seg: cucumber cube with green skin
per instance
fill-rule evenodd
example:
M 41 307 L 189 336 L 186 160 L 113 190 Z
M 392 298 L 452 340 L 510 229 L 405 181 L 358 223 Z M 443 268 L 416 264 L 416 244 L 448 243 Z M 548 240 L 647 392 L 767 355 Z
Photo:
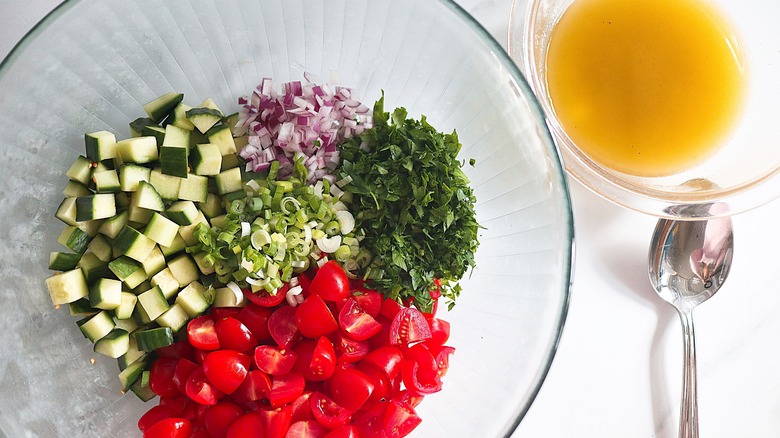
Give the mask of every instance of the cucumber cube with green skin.
M 124 211 L 117 214 L 113 217 L 106 220 L 99 228 L 99 232 L 104 235 L 110 239 L 114 239 L 118 235 L 120 230 L 128 223 L 128 213 Z
M 208 177 L 192 174 L 188 174 L 186 178 L 182 178 L 179 191 L 179 200 L 188 200 L 196 202 L 206 202 L 208 195 Z
M 151 170 L 149 183 L 151 184 L 164 200 L 173 201 L 178 200 L 179 191 L 182 178 L 175 176 L 163 174 L 160 169 Z
M 209 193 L 206 202 L 199 205 L 200 210 L 201 210 L 206 218 L 210 219 L 220 215 L 224 214 L 225 212 L 221 198 L 217 195 L 213 193 Z
M 179 331 L 189 320 L 189 316 L 183 308 L 178 304 L 173 304 L 170 308 L 157 318 L 154 321 L 162 327 L 168 327 L 175 333 Z
M 219 173 L 215 178 L 218 194 L 222 195 L 242 190 L 243 186 L 243 182 L 241 178 L 241 173 L 240 168 L 232 168 Z
M 206 133 L 210 143 L 218 146 L 221 155 L 226 155 L 235 154 L 237 151 L 236 145 L 234 141 L 230 127 L 224 124 L 220 124 L 213 127 Z
M 113 248 L 119 255 L 123 255 L 140 262 L 144 260 L 151 252 L 154 248 L 155 242 L 144 235 L 137 230 L 125 225 L 113 241 Z
M 150 320 L 154 320 L 168 310 L 170 307 L 162 291 L 159 287 L 154 287 L 137 296 L 137 306 L 140 306 Z
M 153 276 L 166 267 L 165 257 L 161 250 L 159 246 L 155 246 L 148 257 L 142 262 L 142 266 L 147 276 Z
M 177 235 L 178 235 L 179 225 L 165 217 L 155 212 L 149 221 L 144 231 L 145 235 L 160 245 L 170 246 Z
M 60 252 L 51 252 L 49 260 L 49 269 L 55 271 L 68 271 L 76 268 L 78 263 L 81 258 L 81 254 L 70 253 Z
M 176 297 L 175 303 L 181 306 L 191 318 L 195 318 L 207 310 L 211 303 L 208 296 L 208 291 L 201 283 L 194 281 L 184 288 Z
M 116 170 L 105 170 L 101 171 L 97 171 L 93 172 L 92 177 L 97 193 L 114 193 L 119 192 L 121 188 L 118 174 Z
M 114 322 L 110 315 L 104 309 L 93 316 L 81 320 L 77 322 L 78 325 L 85 337 L 94 343 L 105 336 L 113 330 L 115 326 Z
M 131 204 L 151 211 L 163 211 L 165 208 L 164 202 L 161 196 L 152 184 L 141 180 L 138 184 L 138 189 L 134 194 L 131 201 Z
M 162 174 L 177 176 L 183 178 L 187 177 L 188 171 L 189 139 L 190 131 L 170 124 L 165 127 L 166 131 L 163 143 L 160 149 L 160 158 L 159 158 Z
M 94 162 L 115 158 L 117 156 L 116 145 L 116 138 L 113 133 L 106 131 L 100 131 L 96 132 L 85 134 L 85 146 L 87 158 Z
M 133 192 L 137 190 L 140 182 L 143 181 L 149 182 L 151 169 L 136 164 L 128 163 L 129 164 L 124 164 L 119 167 L 120 190 L 128 192 Z
M 181 233 L 175 237 L 173 243 L 169 246 L 160 246 L 160 250 L 165 257 L 169 257 L 182 251 L 186 249 L 187 245 L 183 238 L 181 237 Z
M 203 252 L 193 253 L 192 256 L 200 271 L 204 275 L 209 275 L 215 273 L 215 269 L 213 265 L 207 266 L 203 260 L 207 254 Z
M 89 220 L 77 223 L 76 227 L 85 233 L 90 239 L 96 236 L 99 232 L 99 230 L 105 220 L 106 219 L 97 219 L 95 220 Z
M 140 207 L 131 203 L 127 210 L 128 218 L 128 225 L 132 226 L 135 228 L 142 228 L 151 218 L 154 212 L 150 210 Z
M 123 281 L 125 286 L 133 290 L 140 290 L 138 291 L 144 290 L 139 286 L 145 283 L 148 278 L 143 268 L 136 271 L 124 280 Z
M 136 332 L 135 336 L 139 350 L 144 351 L 151 352 L 159 348 L 162 348 L 170 345 L 174 343 L 173 332 L 169 327 L 159 327 L 151 329 Z
M 94 283 L 90 289 L 89 294 L 90 305 L 94 308 L 105 310 L 113 310 L 120 306 L 122 299 L 122 282 L 118 280 L 107 278 L 100 278 Z
M 221 111 L 215 109 L 199 107 L 186 111 L 186 115 L 188 119 L 201 133 L 205 133 L 222 119 L 222 115 Z
M 198 244 L 199 242 L 197 238 L 194 234 L 195 229 L 197 228 L 199 224 L 203 224 L 207 227 L 210 227 L 209 221 L 205 217 L 202 212 L 199 211 L 196 219 L 191 225 L 185 226 L 180 226 L 179 233 L 186 244 L 186 245 L 190 246 Z
M 159 287 L 166 299 L 170 299 L 176 295 L 180 288 L 179 283 L 168 268 L 166 267 L 152 277 L 150 283 L 152 286 Z
M 58 305 L 70 303 L 82 298 L 87 297 L 89 292 L 86 280 L 81 269 L 77 268 L 72 270 L 51 276 L 45 280 L 46 285 L 50 295 L 53 304 Z
M 87 196 L 93 194 L 92 190 L 91 190 L 85 185 L 77 181 L 72 180 L 68 180 L 64 189 L 62 193 L 66 198 L 73 197 Z
M 67 225 L 75 226 L 79 223 L 76 219 L 77 214 L 76 205 L 76 198 L 65 197 L 58 207 L 55 213 L 55 217 L 57 218 Z
M 222 215 L 211 218 L 211 220 L 210 221 L 213 227 L 224 228 L 225 220 L 226 222 L 227 216 L 224 214 Z
M 67 226 L 62 231 L 57 242 L 77 253 L 81 254 L 85 252 L 88 245 L 92 238 L 85 232 L 82 229 L 75 226 Z
M 193 131 L 196 127 L 187 119 L 186 112 L 187 111 L 193 108 L 192 107 L 182 102 L 180 102 L 175 108 L 168 123 L 173 125 L 186 130 Z
M 78 265 L 82 270 L 85 278 L 88 284 L 91 284 L 98 279 L 109 275 L 110 273 L 107 263 L 99 260 L 95 254 L 90 252 L 86 252 L 79 261 Z
M 219 174 L 221 170 L 222 158 L 219 147 L 214 144 L 208 143 L 206 144 L 198 144 L 193 148 L 191 160 L 193 173 L 206 176 Z
M 215 289 L 215 297 L 213 305 L 215 307 L 229 307 L 238 308 L 247 306 L 247 301 L 243 295 L 237 296 L 230 288 L 224 287 Z
M 148 127 L 156 125 L 156 122 L 150 118 L 141 117 L 134 120 L 129 123 L 129 127 L 131 132 L 131 137 L 139 137 L 143 135 L 143 130 Z
M 144 105 L 143 108 L 152 120 L 156 123 L 160 122 L 171 113 L 172 113 L 178 104 L 183 101 L 184 95 L 180 93 L 169 92 Z
M 70 316 L 76 316 L 87 317 L 96 314 L 99 310 L 93 308 L 87 298 L 82 298 L 68 304 Z
M 135 307 L 137 302 L 137 298 L 135 294 L 127 292 L 120 292 L 120 303 L 114 310 L 114 314 L 117 320 L 123 320 L 132 318 L 132 312 Z M 121 289 L 121 283 L 120 286 Z
M 88 186 L 91 180 L 92 169 L 92 161 L 83 156 L 78 156 L 66 173 L 66 176 L 71 180 L 76 181 L 86 186 Z
M 152 390 L 149 385 L 149 377 L 150 373 L 148 370 L 144 370 L 140 378 L 136 380 L 136 382 L 131 385 L 130 390 L 135 394 L 137 398 L 143 402 L 147 402 L 157 396 Z
M 124 392 L 128 391 L 140 378 L 143 373 L 146 366 L 146 363 L 142 361 L 138 361 L 129 365 L 123 370 L 119 373 L 118 377 L 122 386 Z
M 130 333 L 136 330 L 140 327 L 136 321 L 132 317 L 132 312 L 135 306 L 136 301 L 133 301 L 133 308 L 122 310 L 125 311 L 129 311 L 131 316 L 124 318 L 119 318 L 115 315 L 119 309 L 123 309 L 123 305 L 114 310 L 115 314 L 114 319 L 115 324 L 115 328 L 124 330 Z M 133 300 L 137 300 L 136 295 L 126 292 L 122 292 L 133 298 Z
M 222 156 L 220 171 L 223 171 L 238 167 L 239 167 L 244 163 L 240 156 L 236 154 L 228 154 Z
M 176 201 L 165 211 L 168 218 L 179 225 L 190 225 L 198 218 L 198 209 L 192 201 Z
M 94 352 L 116 359 L 127 353 L 129 346 L 129 334 L 127 331 L 120 329 L 114 329 L 94 344 Z
M 180 287 L 184 287 L 194 281 L 198 280 L 199 276 L 199 271 L 195 263 L 190 256 L 186 254 L 182 254 L 168 262 L 168 268 L 178 283 Z
M 117 364 L 122 371 L 132 364 L 144 360 L 148 355 L 147 353 L 138 349 L 137 342 L 133 333 L 134 333 L 139 326 L 135 322 L 132 318 L 125 323 L 119 323 L 123 320 L 115 320 L 117 329 L 127 325 L 131 325 L 130 321 L 135 325 L 136 329 L 132 330 L 127 330 L 131 335 L 129 340 L 128 351 L 122 356 L 117 359 Z
M 146 136 L 150 136 L 155 137 L 157 142 L 158 146 L 161 146 L 164 139 L 165 133 L 165 128 L 155 125 L 153 126 L 149 126 L 143 127 L 142 132 L 141 130 L 141 135 Z
M 121 256 L 109 262 L 109 269 L 120 281 L 124 281 L 132 275 L 142 268 L 141 264 L 127 257 Z
M 122 140 L 117 143 L 117 149 L 119 157 L 123 163 L 136 163 L 141 164 L 158 160 L 158 152 L 157 143 L 155 137 L 149 136 L 145 136 Z
M 89 196 L 76 198 L 75 204 L 76 206 L 76 221 L 81 222 L 90 220 L 103 219 L 109 218 L 116 215 L 116 209 L 115 196 L 111 193 L 101 193 Z
M 100 260 L 105 263 L 111 262 L 112 256 L 112 248 L 111 244 L 105 236 L 101 234 L 95 236 L 88 245 L 88 251 L 92 253 Z

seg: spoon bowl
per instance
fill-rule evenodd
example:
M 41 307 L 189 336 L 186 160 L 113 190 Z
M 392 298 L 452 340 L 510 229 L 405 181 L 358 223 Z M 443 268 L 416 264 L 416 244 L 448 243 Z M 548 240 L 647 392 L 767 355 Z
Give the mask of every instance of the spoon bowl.
M 649 254 L 649 274 L 650 280 L 659 296 L 677 309 L 683 328 L 684 364 L 679 437 L 692 438 L 698 437 L 698 424 L 696 382 L 696 362 L 693 311 L 695 307 L 712 297 L 719 290 L 729 273 L 733 254 L 733 230 L 731 218 L 727 217 L 698 221 L 680 221 L 664 219 L 659 220 L 652 238 Z

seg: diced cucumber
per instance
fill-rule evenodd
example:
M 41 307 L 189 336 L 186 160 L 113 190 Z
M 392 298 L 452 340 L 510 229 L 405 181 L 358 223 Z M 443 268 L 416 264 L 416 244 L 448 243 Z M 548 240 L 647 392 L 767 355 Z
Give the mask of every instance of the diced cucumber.
M 181 179 L 179 193 L 179 199 L 184 200 L 188 200 L 196 202 L 206 202 L 208 194 L 208 177 L 192 174 L 188 174 L 186 177 Z
M 94 344 L 94 352 L 113 358 L 118 358 L 127 353 L 129 345 L 129 335 L 127 331 L 120 329 L 114 329 Z
M 243 160 L 236 154 L 228 154 L 222 156 L 220 171 L 223 171 L 238 167 L 244 164 Z
M 68 226 L 63 229 L 58 239 L 58 243 L 68 248 L 77 253 L 84 253 L 88 245 L 91 240 L 90 236 L 79 228 L 74 226 Z
M 240 168 L 233 168 L 221 172 L 215 176 L 215 180 L 218 193 L 222 195 L 242 190 L 243 188 L 243 182 L 241 178 L 241 173 Z
M 92 308 L 88 299 L 86 298 L 82 298 L 68 304 L 69 308 L 69 314 L 72 316 L 80 316 L 84 317 L 91 316 L 97 313 L 100 310 Z
M 195 129 L 191 131 L 190 140 L 190 150 L 199 144 L 203 144 L 208 143 L 208 139 L 206 135 Z
M 149 182 L 151 169 L 135 164 L 130 163 L 128 164 L 123 164 L 119 169 L 119 173 L 120 187 L 122 191 L 132 192 L 138 189 L 139 182 L 144 181 Z
M 159 327 L 151 329 L 139 331 L 134 333 L 139 350 L 150 352 L 156 349 L 168 346 L 174 343 L 173 332 L 170 327 Z
M 75 269 L 51 276 L 45 280 L 46 285 L 54 305 L 67 304 L 88 296 L 88 289 L 86 280 L 80 267 Z
M 132 320 L 132 313 L 135 307 L 137 302 L 137 298 L 135 294 L 127 292 L 120 292 L 120 303 L 114 310 L 114 315 L 118 320 L 123 320 L 127 319 Z M 120 291 L 121 289 L 121 282 L 120 284 Z
M 181 233 L 176 237 L 175 237 L 173 242 L 170 246 L 164 247 L 166 246 L 160 246 L 160 250 L 165 257 L 169 257 L 182 251 L 186 249 L 187 244 L 181 236 Z
M 221 172 L 222 155 L 218 146 L 214 144 L 208 143 L 206 144 L 198 144 L 193 148 L 191 160 L 193 173 L 200 175 L 216 175 Z
M 116 193 L 115 194 L 117 209 L 118 211 L 123 210 L 129 206 L 130 204 L 130 199 L 127 193 L 121 191 Z
M 141 401 L 146 402 L 154 398 L 156 395 L 152 390 L 149 384 L 150 372 L 146 370 L 142 372 L 140 379 L 135 380 L 137 381 L 131 385 L 130 389 Z
M 174 238 L 178 235 L 179 225 L 165 217 L 155 212 L 149 221 L 144 231 L 145 235 L 157 243 L 164 246 L 170 246 L 173 242 Z
M 105 310 L 113 310 L 120 306 L 122 299 L 122 282 L 118 280 L 107 278 L 100 278 L 94 283 L 90 289 L 89 294 L 90 305 L 94 308 Z
M 186 244 L 190 246 L 198 244 L 198 239 L 194 235 L 194 231 L 197 226 L 202 223 L 207 227 L 210 227 L 210 223 L 205 217 L 202 212 L 199 211 L 196 219 L 191 225 L 185 226 L 180 226 L 179 233 L 183 239 Z
M 123 163 L 138 163 L 140 164 L 152 162 L 158 159 L 158 152 L 156 140 L 153 136 L 145 136 L 122 140 L 117 143 L 117 151 Z
M 114 193 L 119 192 L 121 188 L 118 174 L 116 170 L 106 170 L 102 171 L 97 171 L 93 172 L 92 177 L 97 193 Z
M 116 145 L 116 138 L 113 133 L 106 131 L 100 131 L 96 132 L 85 134 L 85 146 L 87 158 L 94 162 L 115 158 L 117 156 Z
M 143 284 L 149 278 L 142 267 L 136 271 L 124 280 L 123 282 L 125 286 L 133 290 L 140 289 L 139 286 Z
M 194 281 L 182 289 L 176 297 L 175 303 L 181 306 L 191 318 L 195 318 L 207 310 L 213 300 L 209 298 L 209 294 L 206 288 L 202 284 L 197 281 Z
M 62 200 L 55 213 L 55 217 L 57 218 L 67 225 L 76 226 L 78 222 L 76 219 L 77 212 L 76 207 L 76 198 L 67 197 Z
M 132 385 L 140 378 L 143 372 L 146 365 L 145 361 L 137 361 L 130 364 L 124 369 L 119 373 L 118 377 L 124 391 L 129 390 Z
M 123 227 L 127 225 L 128 221 L 128 213 L 124 211 L 117 214 L 113 217 L 108 219 L 100 226 L 99 231 L 102 234 L 111 239 L 115 239 Z
M 86 252 L 83 255 L 78 264 L 81 269 L 88 284 L 92 284 L 98 279 L 109 275 L 110 273 L 107 263 L 100 260 L 94 253 Z
M 243 295 L 237 296 L 233 291 L 233 290 L 227 287 L 220 288 L 215 288 L 215 297 L 213 305 L 215 307 L 244 307 L 247 305 L 247 301 Z
M 154 211 L 143 208 L 131 203 L 127 210 L 128 216 L 128 225 L 129 225 L 136 229 L 143 228 L 145 225 L 151 218 Z
M 112 193 L 101 193 L 84 197 L 80 197 L 75 199 L 76 213 L 76 220 L 79 222 L 98 219 L 105 219 L 116 215 L 116 207 L 115 198 Z
M 176 107 L 183 99 L 184 95 L 180 93 L 169 92 L 144 105 L 143 108 L 152 120 L 156 123 L 160 122 L 171 113 L 173 112 Z
M 161 171 L 163 174 L 177 176 L 183 178 L 187 177 L 188 171 L 189 137 L 190 131 L 170 124 L 166 126 L 166 132 L 163 144 L 160 149 L 160 160 Z
M 77 265 L 81 257 L 80 254 L 60 252 L 51 252 L 49 260 L 49 269 L 55 271 L 68 271 L 74 269 Z
M 234 143 L 236 147 L 236 149 L 240 151 L 242 149 L 248 144 L 248 137 L 245 135 L 237 137 L 234 138 Z
M 111 261 L 108 265 L 109 269 L 120 281 L 124 281 L 139 270 L 142 269 L 141 264 L 127 257 L 122 256 Z
M 134 194 L 131 201 L 131 205 L 135 205 L 142 208 L 154 211 L 163 211 L 165 207 L 163 200 L 161 196 L 152 184 L 141 180 L 138 184 L 138 189 Z
M 193 108 L 192 107 L 182 102 L 180 102 L 175 108 L 171 116 L 168 121 L 168 123 L 178 127 L 184 129 L 191 131 L 195 129 L 195 126 L 188 120 L 185 112 Z
M 70 180 L 77 181 L 87 187 L 91 181 L 92 165 L 92 161 L 83 156 L 78 156 L 65 174 Z
M 227 217 L 224 213 L 223 215 L 218 216 L 211 219 L 211 223 L 213 227 L 223 228 Z
M 72 197 L 87 196 L 93 193 L 87 186 L 79 182 L 72 180 L 68 180 L 64 189 L 63 190 L 63 195 L 66 197 Z
M 102 262 L 107 263 L 111 261 L 112 257 L 112 248 L 111 244 L 105 236 L 100 234 L 95 236 L 88 245 L 88 251 L 92 253 Z
M 109 313 L 104 310 L 92 316 L 81 320 L 77 322 L 78 326 L 85 337 L 94 343 L 105 336 L 113 330 L 115 326 L 115 324 Z
M 197 106 L 200 108 L 206 108 L 211 109 L 216 111 L 221 115 L 219 116 L 224 117 L 224 113 L 221 110 L 211 98 L 206 98 L 202 103 Z
M 178 200 L 179 190 L 182 179 L 176 176 L 166 175 L 162 173 L 159 169 L 151 170 L 150 177 L 150 183 L 164 200 L 173 201 Z
M 155 137 L 158 146 L 161 146 L 164 139 L 165 133 L 165 129 L 159 126 L 155 125 L 153 126 L 147 126 L 142 129 L 141 134 L 144 136 L 150 136 Z
M 156 286 L 137 296 L 138 301 L 136 306 L 140 306 L 150 320 L 154 320 L 170 308 L 160 287 Z
M 136 296 L 152 288 L 151 280 L 147 278 L 134 287 L 132 289 L 125 284 L 123 291 L 132 293 Z
M 161 250 L 159 246 L 155 246 L 155 247 L 150 253 L 148 257 L 142 262 L 142 266 L 147 276 L 153 276 L 166 267 L 165 257 Z
M 218 146 L 221 155 L 235 154 L 237 151 L 230 127 L 224 124 L 220 124 L 212 127 L 206 134 L 210 143 Z
M 215 269 L 213 265 L 208 266 L 204 263 L 203 259 L 205 258 L 206 254 L 202 252 L 192 254 L 192 256 L 201 273 L 204 275 L 209 275 L 215 273 Z
M 137 230 L 126 225 L 122 229 L 113 241 L 112 246 L 117 255 L 123 255 L 140 262 L 146 259 L 155 246 L 155 242 L 144 235 Z
M 179 331 L 188 321 L 190 318 L 186 311 L 178 304 L 174 304 L 154 321 L 162 327 L 168 327 L 175 333 Z
M 156 125 L 156 122 L 150 118 L 141 117 L 134 120 L 129 123 L 131 133 L 131 137 L 138 137 L 142 136 L 145 128 Z
M 177 201 L 170 206 L 166 211 L 166 214 L 170 220 L 179 225 L 190 225 L 197 219 L 198 213 L 198 209 L 192 201 Z
M 184 287 L 194 281 L 198 280 L 199 276 L 199 271 L 195 263 L 190 256 L 186 254 L 183 254 L 176 257 L 172 260 L 168 262 L 168 268 L 173 276 L 177 281 L 180 287 Z
M 179 284 L 175 277 L 171 273 L 170 269 L 166 267 L 152 277 L 150 284 L 153 286 L 159 287 L 166 299 L 170 299 L 176 295 L 180 288 Z
M 213 193 L 209 193 L 206 202 L 199 205 L 200 210 L 202 211 L 206 218 L 211 219 L 215 217 L 225 213 L 225 210 L 222 203 L 221 198 L 217 195 Z
M 110 170 L 115 170 L 114 161 L 113 159 L 106 159 L 108 160 L 98 161 L 93 163 L 93 172 L 100 172 Z
M 98 219 L 96 220 L 90 220 L 76 223 L 78 224 L 75 226 L 85 233 L 90 239 L 96 236 L 99 232 L 99 230 L 105 220 L 106 219 Z
M 201 133 L 205 133 L 222 119 L 222 115 L 221 111 L 210 108 L 197 107 L 186 111 L 186 115 L 189 120 Z
M 126 331 L 129 333 L 136 331 L 139 327 L 138 323 L 131 317 L 130 318 L 120 319 L 115 316 L 114 319 L 116 329 L 121 329 Z M 127 353 L 131 353 L 133 349 L 137 350 L 134 345 L 134 340 L 131 336 L 130 343 L 130 347 Z M 131 363 L 141 356 L 135 356 L 137 357 L 127 364 Z M 122 356 L 129 359 L 132 359 L 126 355 Z M 134 299 L 136 295 L 129 294 L 132 295 Z M 124 367 L 120 368 L 123 369 Z

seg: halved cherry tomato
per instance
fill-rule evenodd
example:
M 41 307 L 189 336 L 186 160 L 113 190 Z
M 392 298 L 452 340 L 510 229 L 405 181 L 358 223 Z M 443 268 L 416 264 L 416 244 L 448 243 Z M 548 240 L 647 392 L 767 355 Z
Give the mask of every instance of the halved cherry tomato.
M 439 377 L 444 377 L 448 371 L 449 365 L 449 356 L 455 352 L 455 348 L 447 346 L 443 346 L 435 357 L 435 361 L 437 368 Z
M 425 341 L 426 343 L 432 351 L 444 345 L 450 337 L 450 326 L 449 322 L 436 318 L 428 319 L 429 326 L 431 330 L 431 338 Z
M 166 357 L 178 359 L 179 358 L 191 358 L 193 353 L 193 347 L 187 342 L 175 342 L 168 346 L 156 349 L 155 352 L 158 357 Z
M 431 337 L 431 331 L 426 320 L 420 311 L 414 308 L 408 307 L 403 307 L 395 316 L 392 321 L 390 328 L 390 343 L 393 345 L 407 346 L 417 342 L 423 341 Z
M 272 386 L 268 397 L 272 407 L 278 408 L 297 399 L 303 393 L 305 386 L 305 380 L 301 374 L 295 372 L 291 372 L 285 375 L 275 376 L 272 380 Z
M 395 399 L 400 401 L 406 403 L 412 407 L 418 406 L 424 399 L 424 395 L 418 394 L 408 390 L 404 389 L 396 395 Z
M 307 389 L 295 400 L 289 405 L 291 410 L 291 421 L 293 422 L 304 421 L 313 419 L 312 413 L 310 407 L 309 398 L 313 392 Z
M 220 402 L 212 406 L 206 408 L 203 413 L 203 418 L 204 424 L 208 432 L 212 437 L 217 438 L 224 437 L 230 425 L 243 414 L 242 409 L 234 403 L 226 402 Z
M 149 383 L 150 389 L 156 394 L 162 397 L 174 397 L 178 395 L 179 391 L 173 380 L 176 368 L 177 359 L 164 357 L 156 360 L 152 365 L 150 370 Z
M 241 385 L 247 374 L 250 361 L 249 357 L 241 353 L 231 350 L 220 350 L 209 353 L 206 357 L 203 364 L 203 371 L 210 382 L 219 390 L 227 394 L 234 392 Z
M 179 358 L 176 364 L 175 371 L 172 380 L 181 394 L 186 394 L 186 384 L 189 377 L 194 370 L 201 367 L 191 361 L 183 358 Z
M 270 339 L 270 334 L 268 330 L 268 319 L 272 312 L 269 308 L 260 306 L 253 303 L 247 303 L 249 304 L 240 311 L 236 318 L 244 324 L 252 333 L 258 342 Z
M 223 318 L 233 317 L 234 318 L 237 316 L 241 309 L 240 308 L 224 307 L 215 307 L 210 309 L 210 314 L 213 318 L 216 321 Z
M 374 388 L 374 385 L 370 378 L 364 373 L 355 368 L 351 368 L 337 367 L 329 382 L 330 395 L 333 401 L 352 412 L 356 411 L 369 399 L 370 395 Z
M 295 321 L 296 308 L 289 306 L 282 306 L 273 312 L 268 321 L 268 326 L 270 334 L 279 347 L 283 349 L 288 349 L 299 340 L 301 336 Z
M 358 432 L 359 434 L 358 428 L 354 425 L 347 425 L 329 432 L 324 438 L 359 438 Z
M 382 328 L 380 324 L 360 307 L 354 298 L 348 298 L 345 304 L 339 313 L 339 325 L 350 338 L 360 341 L 368 339 L 378 333 Z
M 289 406 L 285 406 L 280 408 L 270 408 L 266 407 L 258 410 L 256 412 L 262 419 L 265 429 L 265 438 L 284 438 L 291 423 L 291 410 Z
M 406 362 L 416 362 L 419 366 L 419 377 L 425 380 L 429 380 L 432 379 L 438 375 L 438 367 L 436 363 L 436 359 L 425 344 L 416 344 L 405 351 L 404 356 Z
M 311 283 L 310 288 L 311 293 L 319 295 L 322 299 L 332 301 L 338 301 L 343 299 L 348 295 L 349 289 L 349 281 L 343 268 L 335 260 L 330 260 L 319 268 Z
M 391 381 L 386 374 L 384 370 L 380 369 L 374 365 L 365 361 L 361 361 L 357 368 L 359 370 L 369 377 L 373 385 L 373 389 L 369 397 L 368 402 L 376 402 L 393 396 L 395 392 L 391 387 Z
M 380 315 L 381 315 L 391 320 L 395 317 L 398 312 L 403 308 L 398 302 L 394 300 L 389 298 L 385 298 L 382 302 L 380 309 Z
M 361 437 L 377 437 L 381 438 L 385 437 L 383 419 L 387 406 L 387 402 L 377 402 L 371 405 L 368 405 L 354 415 L 354 424 L 359 431 L 358 436 Z
M 290 372 L 295 364 L 298 356 L 294 350 L 281 350 L 273 346 L 267 345 L 262 345 L 255 348 L 254 353 L 254 362 L 258 369 L 268 374 L 276 376 L 286 374 Z
M 350 338 L 339 330 L 332 336 L 332 340 L 336 354 L 336 362 L 340 364 L 343 363 L 352 363 L 364 358 L 369 351 L 369 344 L 365 341 L 358 341 Z
M 187 382 L 186 389 L 186 393 L 189 398 L 199 404 L 208 406 L 216 404 L 218 399 L 224 395 L 220 390 L 210 383 L 202 369 L 198 368 L 192 372 Z
M 285 299 L 286 294 L 289 289 L 289 283 L 284 283 L 282 287 L 281 287 L 272 295 L 263 290 L 255 293 L 248 289 L 242 289 L 243 294 L 250 302 L 263 307 L 274 307 L 282 303 Z
M 263 419 L 257 412 L 248 412 L 235 420 L 227 429 L 225 437 L 228 438 L 265 438 Z
M 188 420 L 181 418 L 167 418 L 158 422 L 145 431 L 143 435 L 144 438 L 189 438 L 192 433 L 192 425 Z
M 286 434 L 285 438 L 323 438 L 328 432 L 329 430 L 316 421 L 312 420 L 307 420 L 305 421 L 301 421 L 293 422 Z
M 403 381 L 407 389 L 425 395 L 437 392 L 442 389 L 442 382 L 438 374 L 438 369 L 432 356 L 426 349 L 427 356 L 421 353 L 414 359 L 408 359 L 403 362 L 402 375 Z
M 303 374 L 304 378 L 309 382 L 317 382 L 322 381 L 331 377 L 335 369 L 336 363 L 336 354 L 332 343 L 326 337 L 322 336 L 316 342 L 311 340 L 304 340 L 295 346 L 295 351 L 298 357 L 294 369 Z
M 422 422 L 421 418 L 417 415 L 413 407 L 399 400 L 390 400 L 383 416 L 383 425 L 387 438 L 398 438 L 407 436 L 410 433 Z
M 188 339 L 190 344 L 197 349 L 209 351 L 219 349 L 220 345 L 215 328 L 215 324 L 213 318 L 209 315 L 204 315 L 193 319 L 188 323 L 187 328 Z
M 363 361 L 374 365 L 385 372 L 388 378 L 394 378 L 401 370 L 401 366 L 403 358 L 403 353 L 398 347 L 388 346 L 381 347 L 369 352 L 365 357 Z
M 225 349 L 239 351 L 246 351 L 252 348 L 257 344 L 257 340 L 249 329 L 237 319 L 233 317 L 227 317 L 225 318 L 219 318 L 215 320 L 215 330 L 220 344 L 220 348 Z
M 377 318 L 380 313 L 383 298 L 379 292 L 367 289 L 360 289 L 362 290 L 353 291 L 352 295 L 360 307 L 373 318 Z
M 150 428 L 155 424 L 160 421 L 167 418 L 173 418 L 179 416 L 175 409 L 169 406 L 161 405 L 153 407 L 140 417 L 137 424 L 140 431 L 143 432 Z
M 271 379 L 265 372 L 258 370 L 252 370 L 247 373 L 247 375 L 241 384 L 232 394 L 233 399 L 237 402 L 241 403 L 258 401 L 267 398 L 272 384 Z
M 313 392 L 309 399 L 311 410 L 316 421 L 328 429 L 335 429 L 345 425 L 351 420 L 351 413 L 345 408 L 341 406 L 322 393 L 318 392 Z
M 311 276 L 307 273 L 302 273 L 297 275 L 298 282 L 298 286 L 302 287 L 302 293 L 304 297 L 308 297 L 311 293 L 310 289 L 311 283 L 311 278 L 314 276 Z
M 179 395 L 175 397 L 160 397 L 159 406 L 166 406 L 170 408 L 179 416 L 183 412 L 186 405 L 192 401 L 186 395 Z
M 333 332 L 338 329 L 338 325 L 333 315 L 328 307 L 321 297 L 315 294 L 308 297 L 300 304 L 296 307 L 295 320 L 297 327 L 302 335 L 309 338 L 316 338 Z

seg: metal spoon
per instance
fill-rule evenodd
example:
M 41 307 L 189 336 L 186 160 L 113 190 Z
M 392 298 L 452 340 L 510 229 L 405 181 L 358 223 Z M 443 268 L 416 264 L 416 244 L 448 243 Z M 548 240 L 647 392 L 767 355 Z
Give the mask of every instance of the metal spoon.
M 733 234 L 731 218 L 727 218 L 693 221 L 659 220 L 653 236 L 649 252 L 649 274 L 651 282 L 659 296 L 677 309 L 683 327 L 684 366 L 680 415 L 679 438 L 698 438 L 698 421 L 696 375 L 696 361 L 694 327 L 692 314 L 694 308 L 711 297 L 717 292 L 728 275 L 731 264 L 733 251 Z

